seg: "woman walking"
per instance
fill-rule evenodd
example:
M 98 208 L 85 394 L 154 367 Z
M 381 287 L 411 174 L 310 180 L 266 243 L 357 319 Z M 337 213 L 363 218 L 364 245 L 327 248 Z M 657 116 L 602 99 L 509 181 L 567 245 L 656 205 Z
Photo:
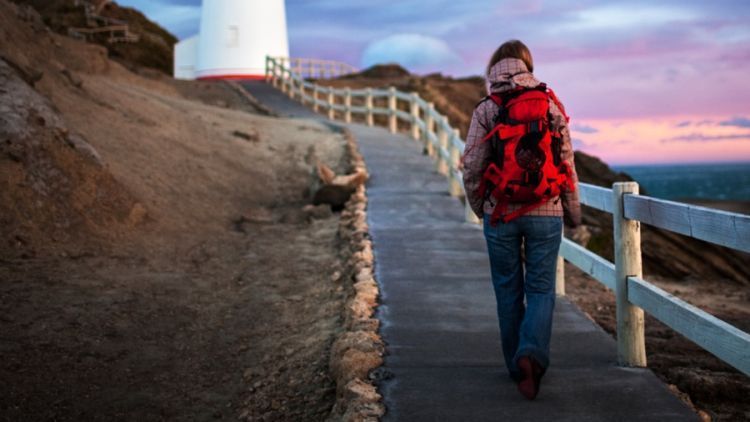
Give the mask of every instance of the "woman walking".
M 552 319 L 555 302 L 555 273 L 563 222 L 572 227 L 580 224 L 580 209 L 572 147 L 564 108 L 552 91 L 534 77 L 532 56 L 528 48 L 519 40 L 511 40 L 501 45 L 492 56 L 486 71 L 489 96 L 479 103 L 474 111 L 467 139 L 463 174 L 467 200 L 478 217 L 483 218 L 484 230 L 490 261 L 492 281 L 496 298 L 503 353 L 510 377 L 517 382 L 519 391 L 529 400 L 536 397 L 541 379 L 549 365 L 549 353 Z

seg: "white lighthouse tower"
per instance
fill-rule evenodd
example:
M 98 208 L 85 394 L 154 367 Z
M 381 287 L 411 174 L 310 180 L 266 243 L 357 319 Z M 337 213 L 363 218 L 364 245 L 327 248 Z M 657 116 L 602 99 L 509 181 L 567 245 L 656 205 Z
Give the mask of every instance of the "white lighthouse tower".
M 259 79 L 265 77 L 265 55 L 288 57 L 289 53 L 284 0 L 203 0 L 199 35 L 184 40 L 175 45 L 174 54 L 174 77 L 181 79 Z

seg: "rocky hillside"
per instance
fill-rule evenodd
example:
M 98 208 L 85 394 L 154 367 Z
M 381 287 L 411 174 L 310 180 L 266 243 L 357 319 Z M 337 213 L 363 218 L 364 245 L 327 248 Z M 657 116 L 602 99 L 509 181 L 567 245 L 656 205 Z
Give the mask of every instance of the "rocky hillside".
M 100 14 L 104 17 L 126 22 L 129 27 L 130 32 L 138 36 L 138 42 L 126 42 L 112 43 L 108 42 L 106 33 L 93 37 L 90 42 L 104 46 L 107 50 L 110 58 L 117 60 L 131 69 L 142 67 L 156 69 L 171 76 L 173 68 L 173 46 L 177 41 L 176 37 L 154 22 L 150 20 L 139 11 L 128 7 L 123 7 L 114 2 L 105 4 Z M 44 24 L 57 33 L 67 35 L 69 28 L 86 27 L 86 21 L 84 7 L 76 4 L 75 0 L 13 0 L 19 4 L 33 7 L 42 17 Z
M 4 87 L 0 93 L 0 171 L 4 176 L 0 181 L 0 212 L 2 219 L 3 257 L 33 258 L 42 252 L 61 253 L 57 247 L 63 244 L 69 246 L 64 253 L 78 254 L 82 239 L 106 232 L 109 238 L 141 222 L 146 212 L 126 188 L 119 183 L 105 166 L 98 152 L 89 143 L 85 135 L 70 128 L 56 105 L 39 91 L 55 92 L 61 95 L 86 95 L 79 72 L 105 72 L 109 66 L 102 47 L 92 45 L 79 45 L 53 60 L 49 59 L 50 52 L 63 49 L 68 40 L 51 37 L 37 15 L 24 8 L 13 8 L 3 4 L 0 23 L 7 35 L 0 39 L 0 86 Z M 26 21 L 27 27 L 18 24 L 15 15 Z
M 236 132 L 252 137 L 254 131 L 231 122 L 232 128 L 214 133 L 220 119 L 216 118 L 209 125 L 190 117 L 190 111 L 207 117 L 200 104 L 216 106 L 219 111 L 231 108 L 255 112 L 254 108 L 227 84 L 178 81 L 152 71 L 147 78 L 133 73 L 117 62 L 110 60 L 104 47 L 57 34 L 46 26 L 41 15 L 27 5 L 19 5 L 0 0 L 0 169 L 0 254 L 4 258 L 31 258 L 60 254 L 67 256 L 92 253 L 162 216 L 169 215 L 163 222 L 175 223 L 180 220 L 174 205 L 193 197 L 195 203 L 185 206 L 186 224 L 194 224 L 197 210 L 211 211 L 206 194 L 178 192 L 183 189 L 205 190 L 202 180 L 221 181 L 217 174 L 227 174 L 227 163 L 217 163 L 213 169 L 208 167 L 199 150 L 212 148 L 211 142 L 226 137 L 234 142 Z M 175 187 L 164 174 L 171 172 L 172 180 L 183 180 L 186 173 L 194 177 L 199 170 L 213 174 Z M 242 155 L 236 152 L 226 153 L 231 162 Z M 233 177 L 248 177 L 247 171 L 238 171 Z M 165 190 L 174 195 L 167 203 Z M 178 103 L 187 99 L 194 100 L 186 105 Z
M 328 369 L 332 341 L 343 332 L 347 295 L 352 291 L 349 244 L 338 236 L 339 216 L 325 206 L 305 208 L 310 202 L 309 187 L 318 161 L 340 174 L 349 164 L 344 136 L 317 122 L 269 117 L 258 111 L 253 102 L 224 82 L 177 81 L 155 71 L 133 73 L 97 43 L 86 43 L 48 29 L 40 15 L 28 7 L 0 0 L 0 334 L 0 421 L 165 420 L 326 420 L 337 400 L 336 387 Z
M 750 255 L 649 227 L 644 225 L 642 236 L 643 242 L 642 247 L 645 273 L 681 280 L 694 279 L 722 279 L 741 284 L 750 284 Z M 399 65 L 390 64 L 373 66 L 358 73 L 331 80 L 318 80 L 321 84 L 339 87 L 347 86 L 355 88 L 394 86 L 401 91 L 416 92 L 425 99 L 434 103 L 438 111 L 446 115 L 452 124 L 460 130 L 462 137 L 466 135 L 474 107 L 486 94 L 485 82 L 482 77 L 453 78 L 437 74 L 422 76 L 413 75 Z M 581 181 L 609 188 L 614 182 L 632 180 L 629 175 L 615 171 L 599 158 L 577 150 L 575 156 L 577 170 Z M 610 260 L 613 259 L 612 224 L 611 215 L 586 207 L 584 222 L 591 234 L 587 247 Z

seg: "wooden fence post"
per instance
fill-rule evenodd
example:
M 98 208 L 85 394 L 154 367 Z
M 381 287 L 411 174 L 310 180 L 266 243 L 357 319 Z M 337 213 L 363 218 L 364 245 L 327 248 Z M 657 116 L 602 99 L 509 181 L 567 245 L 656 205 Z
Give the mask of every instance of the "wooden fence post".
M 469 200 L 465 200 L 465 220 L 469 223 L 481 225 L 483 223 L 482 222 L 476 215 L 473 211 L 468 201 Z
M 274 66 L 274 86 L 279 89 L 283 90 L 283 72 L 282 67 L 278 61 L 275 61 Z
M 283 75 L 282 67 L 277 59 L 274 62 L 274 79 L 275 85 L 278 89 L 282 87 Z
M 280 83 L 279 66 L 277 61 L 272 59 L 272 78 L 273 86 L 279 89 Z
M 425 146 L 424 150 L 428 156 L 433 157 L 434 155 L 434 148 L 431 139 L 431 135 L 435 134 L 435 122 L 433 117 L 434 107 L 434 103 L 430 102 L 428 104 L 428 108 L 425 113 L 425 123 L 426 129 L 423 135 Z
M 623 198 L 625 194 L 638 194 L 640 188 L 636 182 L 618 182 L 613 185 L 613 220 L 615 249 L 616 297 L 617 338 L 618 360 L 620 365 L 644 367 L 647 365 L 645 349 L 644 326 L 644 313 L 642 309 L 628 302 L 627 278 L 631 276 L 642 278 L 640 222 L 633 220 L 629 220 L 624 217 L 624 202 Z
M 415 140 L 419 140 L 420 134 L 419 120 L 420 120 L 419 112 L 418 95 L 417 93 L 412 93 L 410 101 L 410 112 L 412 120 L 411 123 L 411 137 Z
M 351 123 L 351 90 L 348 86 L 345 90 L 344 105 L 345 105 L 344 120 L 347 123 Z
M 448 166 L 444 156 L 443 155 L 443 150 L 447 149 L 448 139 L 448 135 L 441 123 L 438 127 L 438 135 L 437 133 L 438 140 L 437 161 L 436 160 L 437 168 L 436 166 L 438 172 L 443 175 L 448 175 Z
M 313 87 L 312 98 L 313 96 L 313 103 L 312 107 L 314 112 L 318 112 L 319 108 L 318 103 L 318 94 L 319 90 L 317 84 L 314 84 Z
M 555 288 L 557 296 L 565 296 L 565 275 L 564 258 L 559 254 L 557 258 L 556 277 L 556 283 Z
M 395 87 L 391 86 L 388 91 L 388 125 L 390 133 L 397 133 L 397 117 L 396 112 L 397 106 L 396 95 L 396 91 Z
M 374 126 L 373 101 L 373 96 L 371 88 L 367 88 L 366 91 L 365 103 L 366 111 L 366 122 L 367 126 Z
M 332 87 L 328 87 L 328 118 L 332 120 L 336 119 L 335 118 L 335 109 L 334 111 L 335 99 L 334 90 Z
M 452 196 L 459 197 L 463 196 L 462 185 L 462 181 L 457 179 L 458 166 L 460 159 L 460 154 L 459 150 L 455 145 L 455 140 L 460 139 L 460 133 L 458 129 L 454 129 L 452 135 L 449 139 L 448 144 L 449 155 L 450 157 L 448 178 L 450 182 L 450 193 Z
M 270 57 L 267 55 L 266 54 L 265 61 L 265 82 L 268 83 L 269 83 L 271 79 L 270 76 L 270 70 L 271 72 L 270 65 Z
M 286 94 L 287 90 L 287 85 L 286 72 L 283 66 L 283 64 L 280 68 L 280 86 L 281 92 Z
M 284 73 L 285 77 L 284 80 L 285 88 L 284 93 L 289 97 L 291 97 L 292 93 L 291 94 L 292 88 L 292 83 L 291 72 L 288 68 L 284 68 Z

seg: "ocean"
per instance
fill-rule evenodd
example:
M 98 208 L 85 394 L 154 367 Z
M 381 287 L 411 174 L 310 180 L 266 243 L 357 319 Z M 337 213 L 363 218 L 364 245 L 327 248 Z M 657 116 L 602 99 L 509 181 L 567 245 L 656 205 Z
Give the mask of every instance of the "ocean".
M 750 163 L 718 163 L 716 164 L 672 164 L 611 166 L 617 171 L 625 172 L 636 180 L 649 196 L 671 200 L 694 199 L 717 200 L 731 200 L 750 201 Z

